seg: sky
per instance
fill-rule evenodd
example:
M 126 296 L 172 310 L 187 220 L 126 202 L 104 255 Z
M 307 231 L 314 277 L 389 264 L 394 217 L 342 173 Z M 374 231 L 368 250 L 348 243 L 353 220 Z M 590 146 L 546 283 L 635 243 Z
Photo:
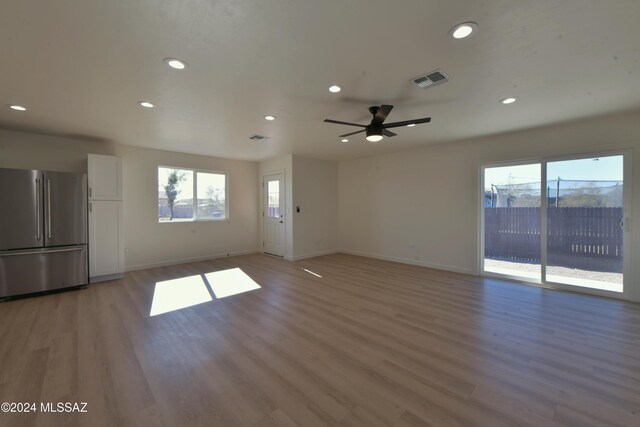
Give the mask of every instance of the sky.
M 623 180 L 623 156 L 614 156 L 600 157 L 594 160 L 594 158 L 562 161 L 548 162 L 547 167 L 547 180 L 553 180 L 559 177 L 563 180 Z M 485 189 L 490 189 L 491 184 L 498 185 L 540 182 L 541 168 L 540 163 L 533 164 L 490 168 L 485 168 Z

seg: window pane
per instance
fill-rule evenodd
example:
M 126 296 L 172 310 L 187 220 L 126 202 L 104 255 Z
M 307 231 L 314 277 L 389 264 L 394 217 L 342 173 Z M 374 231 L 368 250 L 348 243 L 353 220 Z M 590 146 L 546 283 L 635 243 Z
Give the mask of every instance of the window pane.
M 532 279 L 541 280 L 541 233 L 540 221 L 541 187 L 540 181 L 541 164 L 533 164 L 498 167 L 487 167 L 484 171 L 484 271 Z
M 268 190 L 267 213 L 267 217 L 280 217 L 279 206 L 280 208 L 280 196 L 279 191 L 280 183 L 279 179 L 274 181 L 268 181 Z
M 623 216 L 623 156 L 610 156 L 550 162 L 547 165 L 547 258 L 546 281 L 618 292 L 623 292 L 623 241 L 624 235 L 621 223 Z
M 199 219 L 222 219 L 226 218 L 226 175 L 222 174 L 197 172 L 197 213 Z
M 158 218 L 160 222 L 192 220 L 194 218 L 193 205 L 193 171 L 189 170 L 159 167 L 158 170 Z

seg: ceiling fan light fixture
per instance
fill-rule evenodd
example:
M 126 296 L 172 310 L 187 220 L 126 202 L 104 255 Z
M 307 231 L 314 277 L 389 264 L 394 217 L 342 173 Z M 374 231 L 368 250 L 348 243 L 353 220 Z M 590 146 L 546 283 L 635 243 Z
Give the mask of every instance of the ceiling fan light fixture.
M 383 136 L 382 132 L 383 130 L 381 126 L 374 126 L 373 124 L 367 127 L 366 128 L 366 140 L 372 142 L 378 142 L 382 140 Z
M 468 22 L 464 22 L 453 27 L 448 33 L 455 39 L 462 39 L 468 37 L 478 30 L 478 25 L 474 22 L 470 21 Z
M 365 133 L 367 141 L 374 142 L 379 142 L 385 137 L 393 137 L 398 135 L 388 128 L 406 127 L 404 126 L 431 122 L 431 118 L 427 117 L 389 123 L 385 123 L 386 118 L 393 109 L 393 105 L 382 104 L 382 105 L 369 107 L 369 111 L 373 116 L 369 125 L 362 124 L 329 119 L 325 119 L 324 122 L 328 123 L 358 127 L 361 128 L 356 131 L 347 133 L 339 136 L 339 138 L 346 138 L 353 135 Z

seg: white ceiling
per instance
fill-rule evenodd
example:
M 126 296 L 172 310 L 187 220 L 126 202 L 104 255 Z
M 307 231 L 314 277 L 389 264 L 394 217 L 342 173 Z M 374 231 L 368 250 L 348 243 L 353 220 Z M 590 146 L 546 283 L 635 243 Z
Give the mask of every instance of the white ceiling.
M 346 159 L 554 123 L 640 107 L 640 0 L 464 0 L 218 0 L 63 0 L 0 0 L 0 105 L 15 103 L 30 108 L 22 113 L 0 107 L 0 127 L 99 138 L 125 144 L 222 157 L 257 160 L 288 153 L 328 159 Z M 367 143 L 361 134 L 342 144 L 337 136 L 357 129 L 323 123 L 324 118 L 369 123 L 368 106 L 383 103 L 396 105 L 387 122 L 432 116 L 432 123 L 397 129 L 398 136 L 377 144 Z M 448 84 L 425 90 L 419 89 L 410 80 L 439 67 L 452 78 Z M 477 21 L 480 30 L 469 39 L 455 40 L 447 35 L 451 27 L 466 20 Z M 181 73 L 165 66 L 163 58 L 180 57 L 190 65 Z M 497 102 L 506 96 L 517 96 L 520 101 L 508 107 Z M 247 139 L 256 132 L 272 138 L 266 143 Z M 150 110 L 136 105 L 138 100 L 149 100 L 158 106 Z M 327 88 L 337 82 L 344 90 L 332 95 Z M 273 123 L 262 119 L 268 113 L 278 117 Z

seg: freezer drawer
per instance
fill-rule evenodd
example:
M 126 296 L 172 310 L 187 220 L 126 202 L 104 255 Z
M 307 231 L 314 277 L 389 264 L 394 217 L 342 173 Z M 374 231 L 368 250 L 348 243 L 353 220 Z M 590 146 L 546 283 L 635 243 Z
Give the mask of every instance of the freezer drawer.
M 69 287 L 88 284 L 87 259 L 87 249 L 85 245 L 64 247 L 0 252 L 0 298 Z

